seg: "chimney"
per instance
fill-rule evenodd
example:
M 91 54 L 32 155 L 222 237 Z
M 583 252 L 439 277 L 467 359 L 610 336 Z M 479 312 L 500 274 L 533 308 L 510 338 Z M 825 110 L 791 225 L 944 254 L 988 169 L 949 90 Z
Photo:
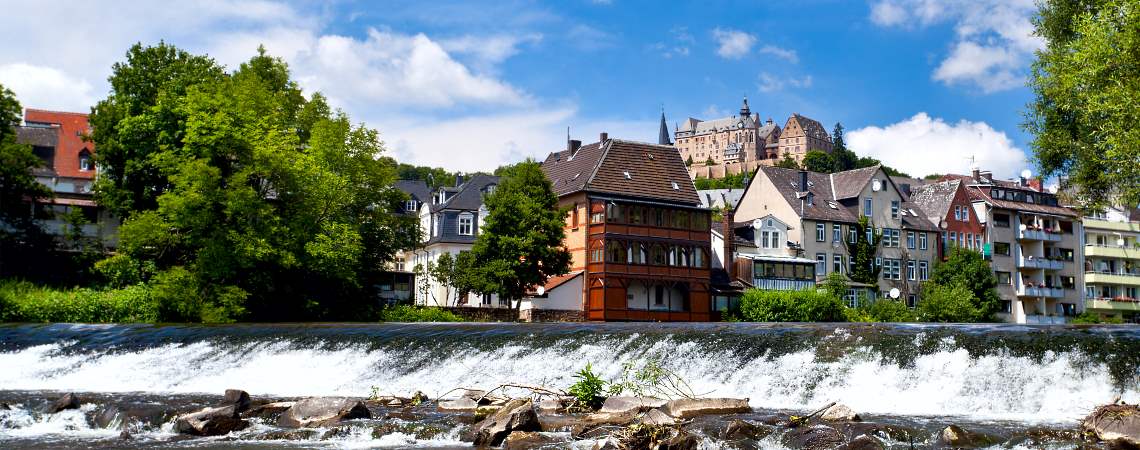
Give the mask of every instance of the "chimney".
M 730 282 L 737 278 L 734 254 L 734 229 L 733 225 L 734 219 L 734 208 L 730 206 L 726 202 L 724 211 L 722 215 L 723 254 L 724 256 L 724 267 L 728 274 Z
M 606 132 L 601 132 L 599 136 L 599 142 L 602 143 L 606 142 L 608 139 L 608 133 Z
M 1028 185 L 1033 189 L 1038 192 L 1043 192 L 1043 186 L 1041 178 L 1034 178 L 1029 180 L 1028 181 Z
M 808 174 L 806 170 L 799 170 L 799 191 L 804 192 L 808 191 Z
M 567 145 L 567 150 L 572 154 L 578 150 L 581 146 L 581 140 L 568 140 Z
M 457 187 L 461 186 L 463 183 L 464 179 L 463 175 L 458 174 L 456 175 L 455 186 Z
M 1022 176 L 1023 177 L 1019 177 L 1019 183 L 1021 187 L 1027 187 L 1028 185 L 1027 180 L 1026 178 Z
M 973 168 L 972 169 L 972 176 L 975 182 L 980 182 L 980 169 L 976 167 L 975 167 Z

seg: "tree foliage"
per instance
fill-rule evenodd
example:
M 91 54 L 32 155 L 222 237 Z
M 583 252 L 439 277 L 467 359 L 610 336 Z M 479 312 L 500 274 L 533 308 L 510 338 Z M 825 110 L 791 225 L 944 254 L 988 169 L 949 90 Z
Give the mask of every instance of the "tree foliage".
M 801 169 L 800 164 L 789 154 L 785 153 L 783 158 L 778 162 L 776 163 L 775 167 L 783 168 L 788 169 Z
M 832 155 L 836 163 L 836 171 L 843 171 L 857 168 L 857 164 L 859 159 L 857 155 L 846 147 L 844 135 L 844 128 L 841 123 L 837 122 L 834 127 L 832 135 L 833 147 Z
M 0 225 L 0 252 L 11 254 L 30 251 L 34 249 L 45 250 L 48 244 L 32 213 L 31 203 L 35 199 L 48 199 L 53 195 L 48 188 L 35 180 L 32 170 L 44 162 L 33 153 L 31 146 L 20 144 L 16 142 L 16 128 L 20 123 L 23 109 L 12 91 L 0 84 Z
M 814 172 L 823 173 L 832 173 L 840 170 L 836 161 L 831 155 L 821 150 L 812 150 L 807 152 L 802 161 L 804 169 Z
M 851 280 L 876 287 L 881 268 L 874 264 L 874 260 L 878 252 L 878 244 L 881 240 L 882 234 L 881 230 L 875 231 L 873 226 L 867 217 L 863 216 L 859 220 L 857 224 L 853 226 L 851 232 L 855 234 L 855 243 L 851 242 L 850 238 L 843 240 L 850 256 L 852 267 L 848 274 Z
M 488 212 L 471 251 L 470 276 L 464 283 L 474 292 L 497 294 L 501 299 L 520 300 L 530 288 L 545 284 L 548 278 L 569 272 L 571 256 L 563 244 L 565 218 L 568 210 L 559 206 L 553 187 L 537 162 L 529 159 L 504 170 L 498 187 L 483 199 Z M 521 301 L 516 303 L 516 309 L 521 306 Z
M 963 284 L 943 285 L 933 282 L 924 283 L 923 295 L 916 308 L 916 314 L 919 320 L 926 322 L 968 323 L 979 321 L 983 314 L 976 305 L 978 301 L 973 292 Z
M 946 261 L 936 263 L 930 275 L 929 281 L 925 283 L 922 296 L 925 300 L 930 294 L 930 285 L 936 285 L 951 290 L 961 287 L 971 294 L 969 298 L 977 314 L 969 320 L 960 320 L 983 322 L 994 320 L 994 314 L 999 310 L 1001 301 L 996 290 L 997 280 L 991 268 L 979 252 L 956 246 L 951 249 Z
M 390 187 L 396 174 L 394 161 L 383 157 L 377 131 L 352 125 L 345 114 L 332 112 L 319 93 L 306 100 L 283 62 L 261 50 L 231 74 L 224 73 L 208 58 L 190 55 L 164 43 L 154 47 L 133 46 L 125 63 L 115 64 L 111 95 L 94 109 L 95 142 L 110 173 L 98 187 L 102 200 L 127 217 L 121 228 L 120 252 L 144 267 L 153 267 L 155 294 L 167 316 L 183 320 L 225 321 L 237 319 L 284 320 L 343 317 L 360 308 L 359 296 L 368 291 L 371 277 L 400 248 L 411 247 L 415 236 L 413 219 L 397 215 L 403 195 Z
M 1114 203 L 1133 205 L 1140 203 L 1140 130 L 1135 126 L 1140 120 L 1140 102 L 1136 102 L 1136 93 L 1140 91 L 1140 8 L 1132 0 L 1044 0 L 1039 3 L 1039 14 L 1034 20 L 1037 35 L 1044 38 L 1046 45 L 1033 65 L 1030 83 L 1036 97 L 1027 110 L 1024 128 L 1035 136 L 1031 144 L 1035 160 L 1043 177 L 1062 175 L 1062 187 L 1071 189 L 1086 208 L 1099 209 Z
M 717 189 L 740 189 L 744 188 L 750 174 L 744 172 L 736 174 L 727 174 L 721 178 L 698 178 L 694 180 L 694 185 L 697 190 Z
M 812 289 L 791 291 L 749 289 L 741 297 L 740 313 L 745 320 L 757 322 L 843 322 L 847 319 L 846 308 L 839 298 L 828 293 Z

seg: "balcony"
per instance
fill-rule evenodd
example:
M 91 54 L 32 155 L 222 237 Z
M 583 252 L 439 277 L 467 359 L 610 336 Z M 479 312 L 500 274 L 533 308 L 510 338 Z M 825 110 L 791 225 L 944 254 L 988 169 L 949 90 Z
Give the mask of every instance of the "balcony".
M 1049 232 L 1038 229 L 1024 229 L 1018 231 L 1018 239 L 1024 241 L 1037 241 L 1060 242 L 1062 238 L 1061 234 Z
M 1044 258 L 1036 258 L 1032 257 L 1028 258 L 1022 257 L 1017 261 L 1017 267 L 1021 268 L 1053 270 L 1061 270 L 1064 266 L 1064 262 L 1059 260 L 1052 260 Z
M 1026 315 L 1026 324 L 1064 324 L 1068 321 L 1064 316 L 1049 316 L 1037 314 Z
M 1140 312 L 1140 302 L 1135 299 L 1113 298 L 1090 298 L 1085 301 L 1086 309 L 1105 310 L 1117 311 Z
M 1116 222 L 1098 219 L 1085 218 L 1083 221 L 1085 229 L 1118 231 L 1125 232 L 1140 232 L 1140 225 L 1135 222 Z
M 1121 272 L 1111 273 L 1113 272 L 1099 272 L 1091 271 L 1085 273 L 1085 280 L 1086 284 L 1113 284 L 1133 286 L 1140 286 L 1140 274 Z
M 1140 259 L 1140 248 L 1112 245 L 1108 245 L 1086 244 L 1085 251 L 1086 256 L 1103 257 L 1125 259 Z
M 1028 286 L 1020 286 L 1017 290 L 1017 295 L 1021 297 L 1048 298 L 1059 298 L 1064 297 L 1064 290 L 1060 288 Z

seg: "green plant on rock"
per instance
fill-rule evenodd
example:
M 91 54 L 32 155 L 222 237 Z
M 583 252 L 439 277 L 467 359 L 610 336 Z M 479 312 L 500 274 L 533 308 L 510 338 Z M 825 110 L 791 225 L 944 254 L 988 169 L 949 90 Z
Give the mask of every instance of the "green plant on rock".
M 597 409 L 604 400 L 603 394 L 606 390 L 606 381 L 593 371 L 591 363 L 587 363 L 586 366 L 573 376 L 577 380 L 569 389 L 569 394 L 575 398 L 575 404 L 571 409 Z
M 647 396 L 665 398 L 696 398 L 697 396 L 687 382 L 673 371 L 662 366 L 658 359 L 653 358 L 647 361 L 638 368 L 633 360 L 623 365 L 622 375 L 616 381 L 612 381 L 608 391 L 609 395 L 619 395 L 626 393 L 640 397 Z

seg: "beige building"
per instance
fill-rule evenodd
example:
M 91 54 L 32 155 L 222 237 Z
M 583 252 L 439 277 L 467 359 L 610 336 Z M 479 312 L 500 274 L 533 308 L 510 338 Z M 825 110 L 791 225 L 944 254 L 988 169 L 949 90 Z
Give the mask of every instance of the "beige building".
M 1064 323 L 1084 310 L 1082 225 L 1076 211 L 1059 205 L 1056 195 L 1044 191 L 1036 180 L 1003 181 L 994 179 L 990 173 L 975 171 L 969 176 L 949 176 L 964 181 L 975 213 L 984 228 L 983 252 L 991 261 L 991 265 L 998 280 L 998 292 L 1003 304 L 998 316 L 1007 321 L 1017 323 Z
M 922 283 L 927 280 L 938 255 L 937 227 L 918 213 L 895 184 L 879 166 L 829 174 L 762 166 L 747 187 L 735 211 L 735 219 L 738 223 L 773 217 L 788 228 L 777 240 L 788 242 L 801 256 L 816 261 L 815 276 L 822 281 L 830 272 L 850 273 L 852 266 L 846 243 L 856 239 L 855 226 L 861 217 L 867 217 L 874 228 L 882 233 L 875 260 L 880 272 L 877 287 L 882 296 L 898 288 L 900 298 L 913 307 L 921 295 Z
M 1140 208 L 1110 208 L 1105 211 L 1096 213 L 1083 219 L 1085 260 L 1084 269 L 1085 291 L 1084 303 L 1087 310 L 1103 317 L 1114 317 L 1130 322 L 1140 322 L 1140 254 Z
M 820 150 L 830 154 L 833 149 L 832 138 L 820 122 L 801 115 L 796 112 L 786 122 L 778 142 L 778 158 L 782 159 L 786 155 L 791 155 L 797 162 L 801 162 L 806 153 L 812 150 Z
M 703 120 L 690 117 L 677 127 L 674 134 L 675 145 L 685 162 L 692 161 L 693 165 L 704 165 L 710 158 L 716 166 L 745 163 L 767 159 L 776 155 L 780 128 L 770 119 L 765 123 L 761 123 L 758 114 L 752 113 L 745 97 L 738 115 L 712 120 Z

